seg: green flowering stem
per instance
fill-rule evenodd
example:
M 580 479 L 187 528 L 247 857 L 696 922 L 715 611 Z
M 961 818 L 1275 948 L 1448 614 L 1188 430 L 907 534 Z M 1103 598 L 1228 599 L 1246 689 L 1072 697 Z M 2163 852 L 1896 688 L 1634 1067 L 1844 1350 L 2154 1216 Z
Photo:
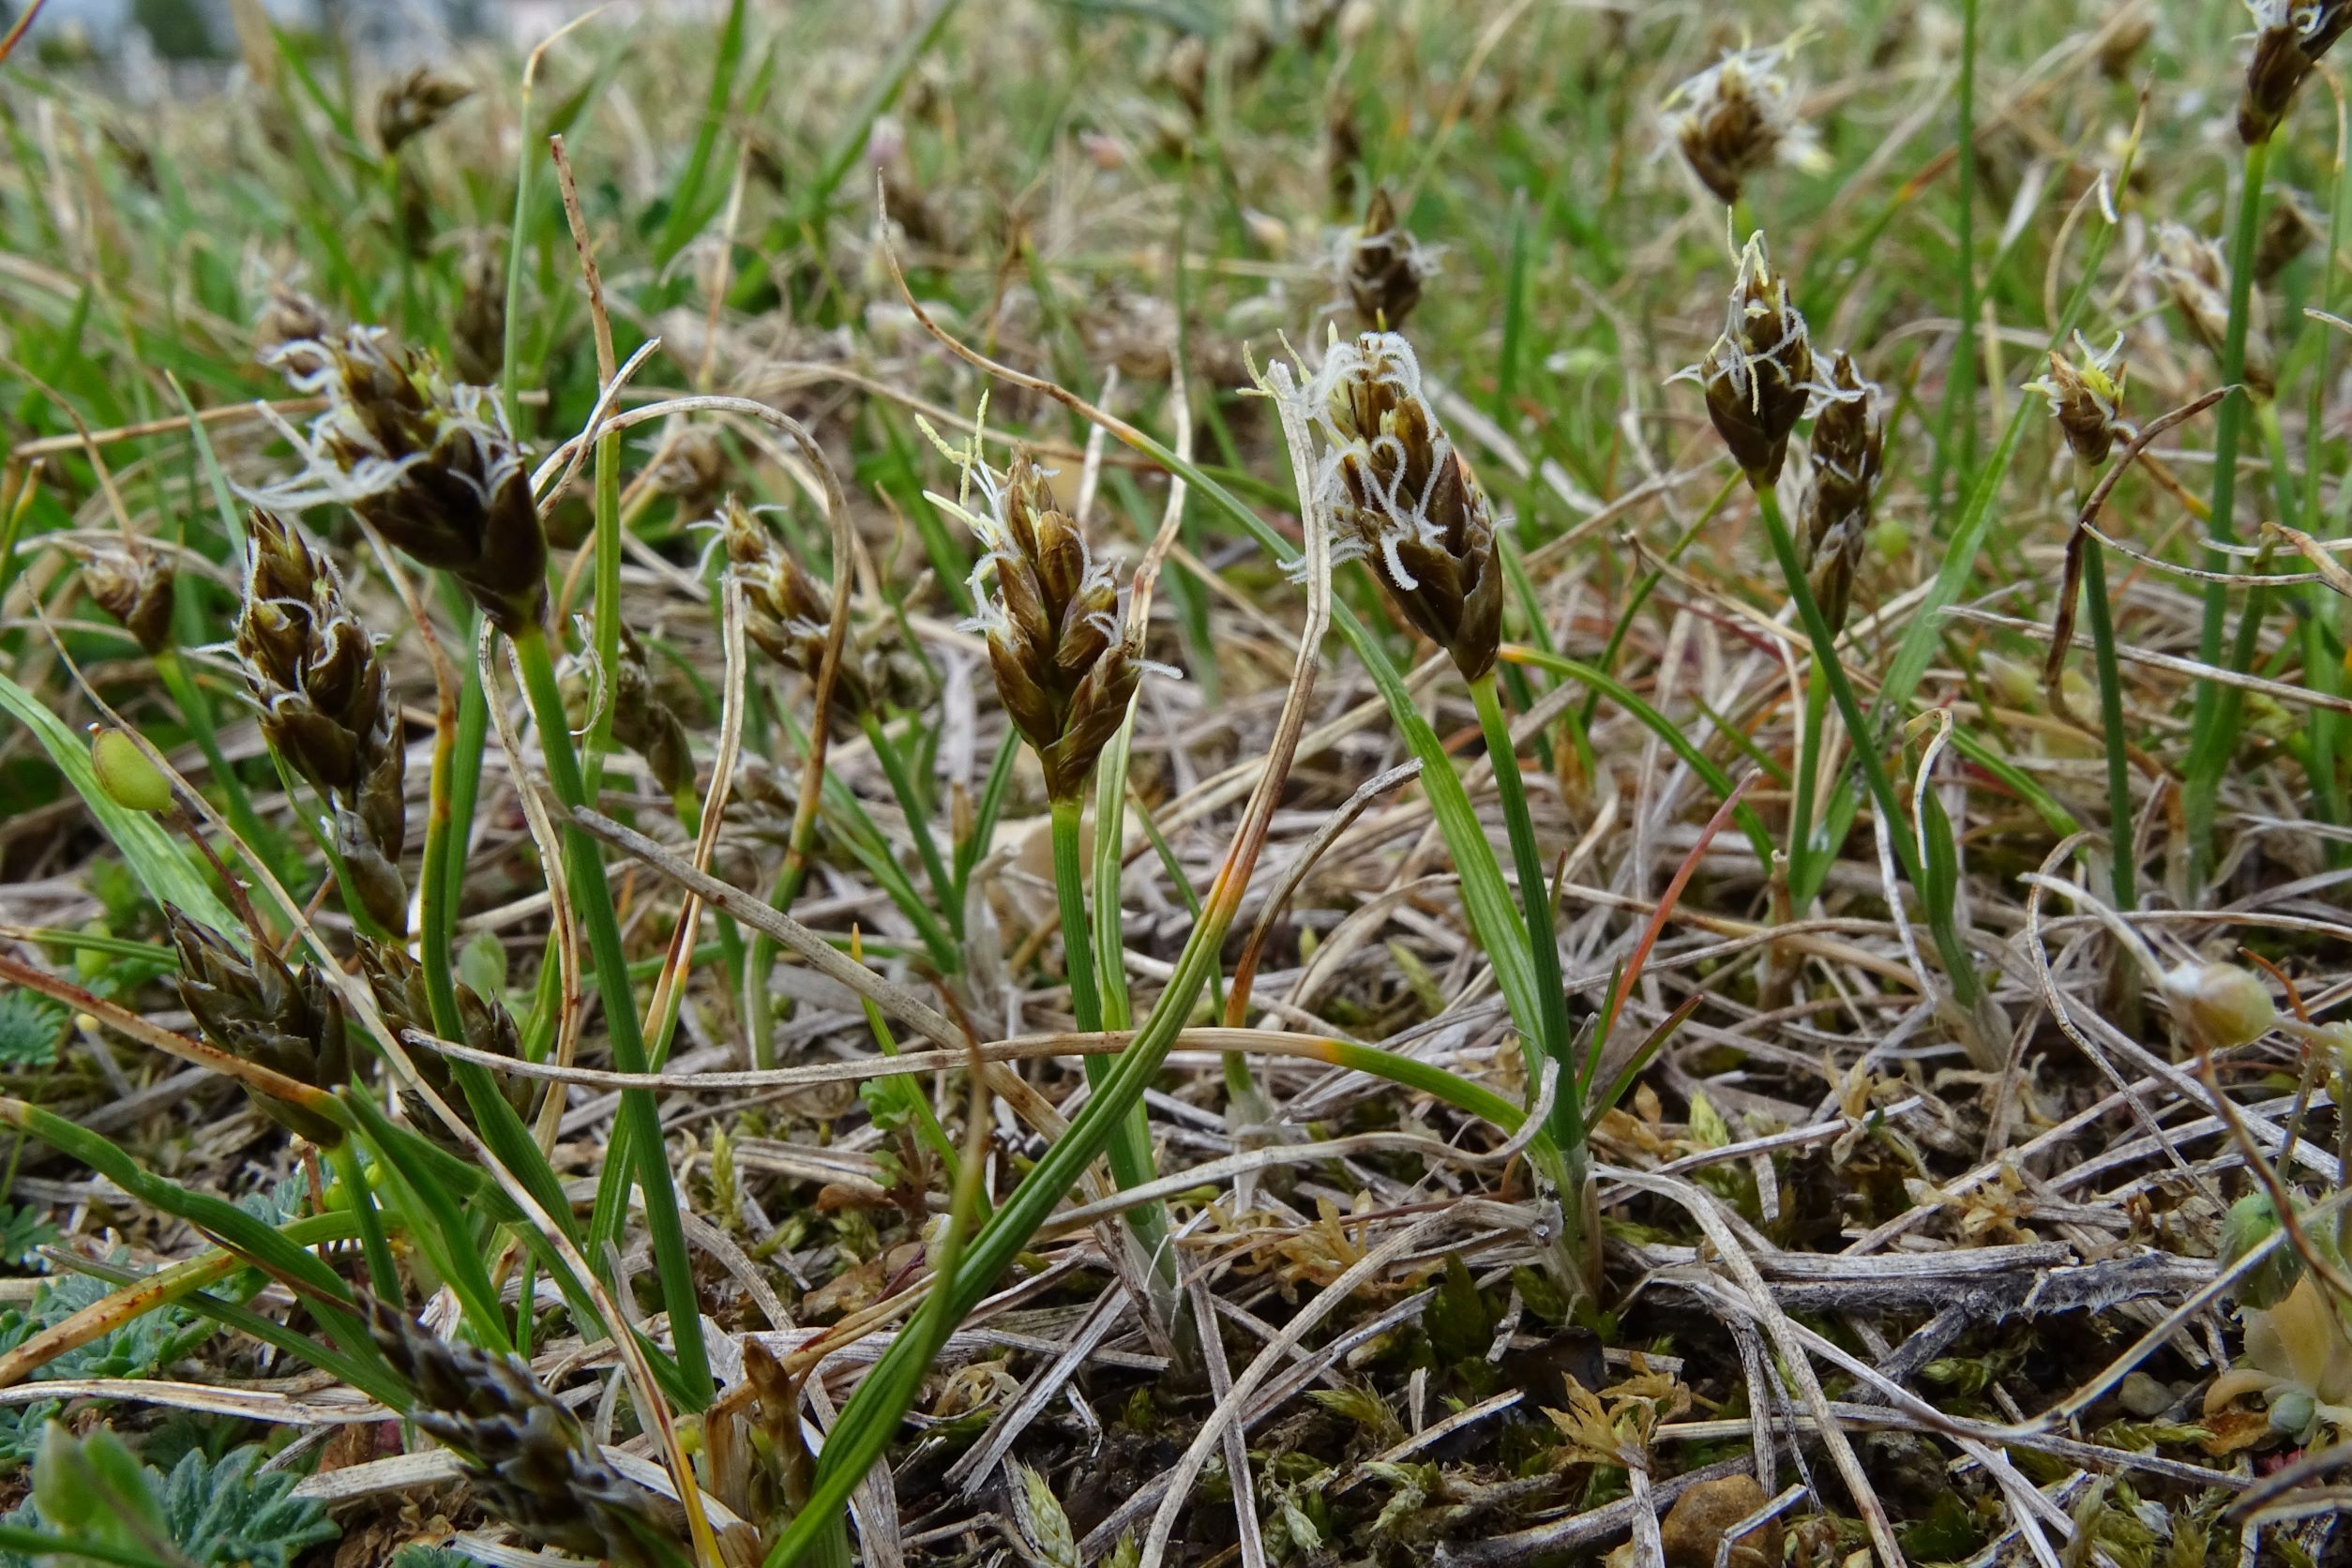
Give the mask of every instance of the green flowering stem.
M 2335 734 L 2339 716 L 2326 706 L 2313 706 L 2305 721 L 2305 765 L 2316 816 L 2322 822 L 2340 823 L 2344 821 L 2343 800 L 2335 767 Z M 2324 630 L 2341 597 L 2327 583 L 2309 583 L 2303 611 L 2299 617 L 2306 686 L 2322 696 L 2338 696 L 2340 664 L 2329 655 Z M 2295 485 L 2277 402 L 2273 400 L 2257 405 L 2257 418 L 2263 431 L 2274 486 L 2279 520 L 2289 527 L 2303 528 L 2307 516 Z M 2247 614 L 2253 616 L 2261 601 L 2249 604 Z
M 420 956 L 435 1032 L 446 1040 L 463 1038 L 454 986 L 455 937 L 468 842 L 488 732 L 488 701 L 480 681 L 478 661 L 470 656 L 460 659 L 461 680 L 455 727 L 437 737 L 430 775 L 427 827 L 420 876 Z
M 1867 716 L 1838 657 L 1834 638 L 1812 592 L 1773 485 L 1756 484 L 1755 490 L 1773 553 L 1812 644 L 1816 661 L 1847 728 L 1853 752 L 1904 879 L 1925 901 L 1925 877 L 1907 817 L 1881 758 Z M 1924 910 L 1955 1001 L 1964 1011 L 1973 1008 L 1981 992 L 1980 981 L 1955 927 L 1951 909 Z
M 2112 896 L 2116 909 L 2127 912 L 2136 906 L 2136 868 L 2133 851 L 2134 822 L 2129 782 L 2129 752 L 2122 704 L 2121 680 L 2101 541 L 2085 532 L 2080 536 L 2085 605 L 2098 679 L 2110 823 Z M 2078 517 L 2094 475 L 2077 465 L 2077 513 Z
M 1081 859 L 1081 802 L 1076 796 L 1050 803 L 1052 856 L 1065 959 L 1078 1031 L 1098 1034 L 1105 1028 L 1100 990 L 1094 968 Z M 1180 1306 L 1176 1263 L 1165 1206 L 1155 1200 L 1128 1211 L 1127 1226 L 1148 1266 L 1154 1320 L 1165 1326 L 1173 1325 Z M 1139 1100 L 1120 1121 L 1108 1143 L 1108 1157 L 1116 1184 L 1123 1190 L 1146 1184 L 1156 1176 L 1146 1113 Z M 1082 1061 L 1091 1093 L 1100 1096 L 1118 1059 L 1089 1054 Z
M 341 1185 L 360 1236 L 371 1286 L 376 1294 L 390 1302 L 400 1299 L 400 1275 L 389 1250 L 377 1208 L 354 1140 L 347 1136 L 324 1151 Z
M 2213 478 L 2209 522 L 2211 537 L 2224 547 L 2239 542 L 2234 524 L 2239 448 L 2251 391 L 2243 385 L 2254 252 L 2261 224 L 2262 197 L 2271 143 L 2268 138 L 2246 148 L 2231 245 L 2230 298 L 2220 377 L 2230 388 L 2216 415 Z M 2183 807 L 2189 842 L 2191 885 L 2202 886 L 2213 864 L 2212 837 L 2221 778 L 2235 746 L 2235 718 L 2241 698 L 2236 686 L 2204 681 L 2195 689 L 2189 756 L 2183 769 Z M 2230 589 L 2226 581 L 2210 580 L 2206 583 L 2197 656 L 2209 667 L 2222 663 Z M 2242 673 L 2250 664 L 2254 641 L 2245 627 L 2257 625 L 2263 600 L 2257 590 L 2241 616 L 2239 634 L 2231 645 L 2229 670 Z M 2208 550 L 2202 565 L 2210 573 L 2227 573 L 2232 562 L 2219 550 Z
M 627 1090 L 620 1095 L 619 1125 L 626 1130 L 635 1160 L 664 1302 L 669 1313 L 679 1364 L 696 1410 L 707 1405 L 715 1393 L 702 1336 L 700 1307 L 656 1107 L 650 1090 Z M 587 931 L 615 1065 L 626 1074 L 649 1070 L 611 894 L 595 840 L 567 820 L 563 831 L 565 859 L 572 906 Z M 555 794 L 568 809 L 586 805 L 584 786 L 566 726 L 566 716 L 544 629 L 534 624 L 516 634 L 513 642 Z
M 1110 1143 L 1120 1123 L 1142 1104 L 1144 1091 L 1162 1066 L 1198 997 L 1216 969 L 1255 856 L 1255 844 L 1243 843 L 1229 853 L 1196 927 L 1152 1013 L 1080 1112 L 957 1259 L 953 1268 L 940 1271 L 925 1311 L 936 1310 L 943 1326 L 961 1321 L 995 1284 L 1089 1166 Z M 828 1532 L 839 1535 L 849 1497 L 884 1449 L 928 1370 L 936 1348 L 912 1332 L 898 1336 L 869 1371 L 827 1438 L 808 1500 L 767 1552 L 763 1568 L 783 1568 L 806 1560 Z
M 1786 855 L 1790 886 L 1803 891 L 1807 903 L 1818 884 L 1808 873 L 1815 847 L 1820 748 L 1829 701 L 1827 683 L 1817 664 L 1806 681 L 1801 740 Z
M 1558 1074 L 1545 1135 L 1550 1146 L 1562 1215 L 1561 1253 L 1572 1276 L 1562 1282 L 1591 1299 L 1598 1296 L 1601 1238 L 1589 1228 L 1591 1187 L 1584 1109 L 1586 1085 L 1575 1049 L 1559 956 L 1550 883 L 1535 841 L 1530 807 L 1507 719 L 1501 708 L 1495 674 L 1490 671 L 1469 683 L 1494 777 L 1513 856 L 1540 1017 L 1517 1021 L 1523 1030 L 1533 1024 L 1528 1068 L 1529 1093 L 1536 1093 L 1543 1078 L 1538 1060 L 1552 1062 Z
M 869 709 L 860 709 L 860 725 L 882 769 L 906 819 L 910 836 L 951 929 L 960 938 L 964 924 L 964 912 L 960 901 L 954 899 L 955 882 L 939 850 L 926 816 L 924 805 L 899 749 L 892 743 L 878 716 Z

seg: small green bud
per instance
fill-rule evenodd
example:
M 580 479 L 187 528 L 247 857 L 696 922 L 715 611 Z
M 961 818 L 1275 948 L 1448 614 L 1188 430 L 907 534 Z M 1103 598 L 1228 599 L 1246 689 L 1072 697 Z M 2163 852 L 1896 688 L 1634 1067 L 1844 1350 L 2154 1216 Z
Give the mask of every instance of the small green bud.
M 2227 1049 L 2247 1044 L 2266 1033 L 2276 1023 L 2276 1008 L 2263 981 L 2248 970 L 2225 963 L 2183 963 L 2165 974 L 2161 990 L 2175 1018 L 2201 1049 Z
M 2234 1202 L 2224 1220 L 2220 1260 L 2225 1269 L 2247 1256 L 2281 1229 L 2276 1211 L 2268 1194 L 2253 1193 Z M 2282 1246 L 2238 1282 L 2236 1296 L 2241 1306 L 2265 1311 L 2284 1300 L 2296 1285 L 2303 1265 L 2293 1249 Z
M 508 972 L 507 956 L 504 945 L 490 931 L 477 931 L 460 950 L 457 962 L 458 978 L 485 998 L 498 998 L 505 993 Z
M 171 782 L 126 731 L 92 725 L 92 764 L 98 782 L 110 799 L 127 809 L 151 813 L 166 812 L 173 806 Z
M 2269 1423 L 2272 1429 L 2299 1439 L 2315 1425 L 2317 1413 L 2316 1403 L 2313 1394 L 2298 1389 L 2279 1394 L 2269 1408 Z

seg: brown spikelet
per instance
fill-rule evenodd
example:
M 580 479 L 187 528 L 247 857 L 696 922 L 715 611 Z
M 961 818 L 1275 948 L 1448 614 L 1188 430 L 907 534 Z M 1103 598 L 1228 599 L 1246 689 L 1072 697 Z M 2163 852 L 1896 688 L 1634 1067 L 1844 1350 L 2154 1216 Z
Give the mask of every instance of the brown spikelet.
M 1375 189 L 1364 223 L 1349 235 L 1342 266 L 1347 291 L 1361 327 L 1366 331 L 1392 331 L 1399 328 L 1420 300 L 1424 279 L 1435 271 L 1432 262 L 1400 223 L 1386 189 Z
M 1118 595 L 1109 568 L 1095 562 L 1078 522 L 1056 506 L 1047 479 L 1026 449 L 1017 449 L 999 492 L 991 549 L 982 565 L 993 568 L 993 594 L 983 592 L 981 618 L 1000 697 L 1014 723 L 1040 758 L 1049 797 L 1057 802 L 1078 798 L 1104 745 L 1120 727 L 1140 673 L 1140 649 L 1118 621 Z
M 695 769 L 686 731 L 675 711 L 657 689 L 641 642 L 633 630 L 623 625 L 617 664 L 612 672 L 612 737 L 641 758 L 663 791 L 672 795 L 694 786 Z
M 335 832 L 369 915 L 391 931 L 406 927 L 405 895 L 396 865 L 404 844 L 404 749 L 376 640 L 349 609 L 339 573 L 290 525 L 258 508 L 250 514 L 246 577 L 233 641 L 268 746 L 333 805 Z
M 254 348 L 256 360 L 279 367 L 289 378 L 297 381 L 323 371 L 328 363 L 323 345 L 335 329 L 324 307 L 315 298 L 283 282 L 272 284 L 268 297 L 255 321 Z
M 1783 70 L 1787 48 L 1741 50 L 1726 53 L 1716 64 L 1681 84 L 1667 99 L 1665 126 L 1700 183 L 1726 204 L 1737 204 L 1749 178 L 1781 161 L 1806 161 L 1816 149 L 1811 131 L 1796 115 L 1794 89 Z
M 1488 501 L 1422 394 L 1418 361 L 1403 337 L 1385 332 L 1333 344 L 1309 396 L 1333 455 L 1326 460 L 1327 491 L 1334 530 L 1334 559 L 1366 558 L 1404 616 L 1448 653 L 1465 678 L 1475 680 L 1491 671 L 1499 651 L 1503 587 Z
M 1701 363 L 1682 375 L 1699 382 L 1705 392 L 1708 411 L 1718 433 L 1753 484 L 1776 484 L 1790 435 L 1809 403 L 1814 369 L 1805 320 L 1788 299 L 1787 279 L 1771 269 L 1760 233 L 1745 246 L 1728 306 L 1726 326 Z
M 2104 463 L 2122 427 L 2120 408 L 2126 375 L 2116 368 L 2122 342 L 2120 337 L 2104 353 L 2097 353 L 2078 333 L 2073 337 L 2078 357 L 2072 361 L 2054 351 L 2049 354 L 2049 372 L 2023 388 L 2043 394 L 2077 462 L 2093 468 Z
M 125 626 L 143 649 L 152 656 L 171 645 L 171 626 L 175 601 L 175 571 L 172 565 L 143 541 L 128 537 L 120 547 L 94 550 L 83 564 L 83 581 L 93 599 Z
M 2219 245 L 2175 222 L 2158 226 L 2152 270 L 2166 286 L 2187 326 L 2218 363 L 2224 359 L 2230 294 L 2229 269 Z M 2258 290 L 2249 293 L 2242 375 L 2249 390 L 2266 400 L 2275 391 L 2275 363 L 2269 332 L 2267 305 Z
M 362 939 L 356 943 L 363 972 L 386 1024 L 394 1030 L 432 1033 L 430 1002 L 423 969 L 401 946 Z M 519 1029 L 504 1003 L 494 998 L 486 998 L 461 980 L 455 988 L 464 1044 L 483 1052 L 518 1059 L 521 1055 Z M 445 1058 L 430 1049 L 411 1049 L 410 1059 L 432 1090 L 473 1125 L 473 1116 Z M 409 1122 L 419 1133 L 453 1153 L 460 1148 L 417 1093 L 403 1088 L 400 1095 Z M 530 1078 L 502 1075 L 496 1078 L 501 1093 L 519 1116 L 528 1117 L 534 1107 L 536 1087 Z
M 313 963 L 294 972 L 264 943 L 255 943 L 249 957 L 228 940 L 167 903 L 164 912 L 179 961 L 178 990 L 207 1041 L 218 1048 L 314 1088 L 329 1091 L 340 1088 L 351 1077 L 352 1062 L 341 1000 Z M 344 1134 L 335 1123 L 310 1110 L 249 1089 L 255 1108 L 322 1147 L 339 1143 Z
M 1883 430 L 1870 400 L 1875 387 L 1862 377 L 1850 355 L 1841 350 L 1832 356 L 1825 403 L 1815 424 L 1810 451 L 1810 482 L 1804 500 L 1804 557 L 1815 596 L 1832 632 L 1842 629 L 1847 614 L 1853 581 L 1870 525 L 1874 496 L 1882 469 Z
M 450 324 L 451 365 L 459 381 L 483 386 L 497 384 L 504 362 L 504 344 L 506 323 L 505 265 L 498 249 L 485 239 L 469 246 L 460 271 L 460 294 L 457 311 Z
M 325 366 L 295 384 L 326 393 L 330 406 L 311 426 L 309 473 L 266 493 L 287 509 L 339 501 L 422 565 L 450 573 L 497 627 L 510 635 L 536 623 L 546 602 L 547 540 L 521 451 L 485 388 L 449 382 L 430 354 L 389 347 L 381 332 L 354 328 L 324 346 Z
M 2268 139 L 2285 115 L 2300 84 L 2319 60 L 2352 24 L 2352 0 L 2247 0 L 2254 23 L 2254 38 L 2238 110 L 2238 125 L 2241 140 L 2250 146 Z
M 377 99 L 376 128 L 385 155 L 397 154 L 405 143 L 437 125 L 455 106 L 473 94 L 473 87 L 439 75 L 430 66 L 419 66 L 387 86 Z
M 617 1471 L 591 1442 L 577 1418 L 544 1387 L 520 1357 L 494 1354 L 440 1338 L 379 1299 L 365 1299 L 370 1335 L 391 1366 L 415 1390 L 416 1402 L 406 1414 L 421 1429 L 465 1458 L 468 1475 L 492 1515 L 539 1543 L 629 1568 L 649 1568 L 664 1560 L 648 1543 L 677 1538 L 664 1503 Z
M 746 634 L 773 659 L 815 680 L 821 669 L 831 623 L 831 589 L 809 575 L 773 532 L 747 507 L 731 495 L 724 505 L 720 524 L 730 571 L 745 591 Z M 852 720 L 871 706 L 876 694 L 866 661 L 845 641 L 838 668 L 833 705 L 837 720 Z
M 2290 188 L 2280 188 L 2274 194 L 2274 200 L 2258 234 L 2254 264 L 2254 280 L 2258 287 L 2270 287 L 2284 269 L 2314 244 L 2324 239 L 2327 226 L 2303 194 Z
M 726 446 L 717 435 L 706 427 L 687 426 L 668 442 L 648 477 L 661 494 L 675 498 L 684 518 L 696 519 L 709 516 L 725 490 L 730 474 L 730 461 Z

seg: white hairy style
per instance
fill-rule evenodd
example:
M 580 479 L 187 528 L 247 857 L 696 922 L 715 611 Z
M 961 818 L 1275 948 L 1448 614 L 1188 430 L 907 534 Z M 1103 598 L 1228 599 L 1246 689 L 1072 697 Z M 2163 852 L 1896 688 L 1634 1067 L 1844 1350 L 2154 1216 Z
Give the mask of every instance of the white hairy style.
M 1800 168 L 1820 167 L 1827 161 L 1816 130 L 1798 114 L 1799 88 L 1787 68 L 1801 39 L 1793 38 L 1777 45 L 1726 51 L 1715 64 L 1679 83 L 1660 104 L 1660 116 L 1667 145 L 1678 149 L 1703 134 L 1711 118 L 1742 100 L 1752 109 L 1760 128 L 1757 166 L 1770 160 Z
M 1366 333 L 1352 340 L 1340 340 L 1334 332 L 1320 367 L 1296 395 L 1322 445 L 1315 466 L 1317 498 L 1334 517 L 1353 520 L 1354 527 L 1335 533 L 1331 542 L 1333 565 L 1379 553 L 1395 582 L 1409 592 L 1420 586 L 1396 553 L 1401 544 L 1440 545 L 1442 535 L 1428 515 L 1431 493 L 1453 451 L 1449 439 L 1431 419 L 1433 462 L 1420 492 L 1404 494 L 1407 455 L 1400 440 L 1390 431 L 1358 431 L 1343 415 L 1347 405 L 1343 388 L 1364 379 L 1394 388 L 1400 402 L 1424 400 L 1420 366 L 1409 341 L 1396 332 Z M 1343 475 L 1351 460 L 1371 491 L 1371 511 L 1355 505 Z
M 368 363 L 371 369 L 405 375 L 384 349 L 384 328 L 353 326 L 339 344 L 309 338 L 280 344 L 263 362 L 284 372 L 292 390 L 328 397 L 328 405 L 301 432 L 264 404 L 264 415 L 303 460 L 296 474 L 273 485 L 242 490 L 249 500 L 274 510 L 297 511 L 324 505 L 353 505 L 397 489 L 412 467 L 430 460 L 431 449 L 396 457 L 385 451 L 353 407 L 337 356 Z M 485 388 L 460 384 L 433 389 L 440 429 L 467 431 L 485 465 L 481 473 L 449 470 L 487 508 L 497 490 L 526 465 L 497 402 Z M 360 455 L 345 466 L 327 439 L 331 434 Z

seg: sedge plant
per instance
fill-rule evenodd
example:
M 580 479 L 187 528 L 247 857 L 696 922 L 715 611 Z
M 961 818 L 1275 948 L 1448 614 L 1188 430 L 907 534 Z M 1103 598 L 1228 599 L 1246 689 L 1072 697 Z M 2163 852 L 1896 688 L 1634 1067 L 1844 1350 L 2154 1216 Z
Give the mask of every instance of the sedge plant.
M 1818 399 L 1831 409 L 1866 400 L 1867 390 L 1821 384 L 1804 318 L 1790 297 L 1787 279 L 1772 268 L 1760 232 L 1741 248 L 1725 329 L 1699 364 L 1681 375 L 1701 384 L 1711 423 L 1749 483 L 1776 564 L 1814 655 L 1814 664 L 1847 731 L 1862 776 L 1905 882 L 1920 894 L 1955 1005 L 1968 1018 L 1976 1013 L 1982 988 L 1949 901 L 1936 897 L 1921 841 L 1914 838 L 1880 751 L 1877 731 L 1858 699 L 1840 655 L 1836 629 L 1822 603 L 1825 593 L 1838 607 L 1851 568 L 1842 564 L 1843 544 L 1825 560 L 1817 541 L 1809 571 L 1804 549 L 1781 508 L 1779 490 L 1791 436 Z M 1833 435 L 1833 449 L 1851 441 Z

